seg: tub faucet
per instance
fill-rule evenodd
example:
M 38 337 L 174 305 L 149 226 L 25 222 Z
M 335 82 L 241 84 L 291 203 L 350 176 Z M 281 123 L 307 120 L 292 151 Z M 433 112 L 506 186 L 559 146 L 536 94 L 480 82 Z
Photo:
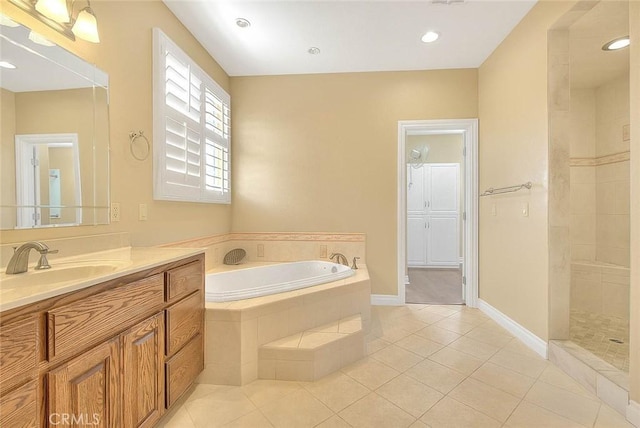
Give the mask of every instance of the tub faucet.
M 51 268 L 47 259 L 47 254 L 57 253 L 59 250 L 50 250 L 48 246 L 42 242 L 30 241 L 17 248 L 14 247 L 14 253 L 7 266 L 6 274 L 17 274 L 26 272 L 28 269 L 28 265 L 30 250 L 34 249 L 40 253 L 40 258 L 35 268 L 37 270 L 47 269 Z
M 355 270 L 359 269 L 358 268 L 356 261 L 360 259 L 360 257 L 355 257 L 353 258 L 353 262 L 351 268 L 351 269 Z
M 336 263 L 338 263 L 342 264 L 346 266 L 350 266 L 349 265 L 347 258 L 341 253 L 332 253 L 329 258 L 330 260 L 334 260 L 332 259 L 336 258 Z

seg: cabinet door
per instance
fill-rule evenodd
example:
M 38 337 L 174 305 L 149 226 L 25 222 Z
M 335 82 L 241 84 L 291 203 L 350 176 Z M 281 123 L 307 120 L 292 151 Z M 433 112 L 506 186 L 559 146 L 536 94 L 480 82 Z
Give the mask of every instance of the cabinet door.
M 58 424 L 65 424 L 69 426 L 79 426 L 106 427 L 120 426 L 120 383 L 119 379 L 120 353 L 119 336 L 95 347 L 91 350 L 53 370 L 48 374 L 49 382 L 49 406 L 48 419 Z
M 36 381 L 31 381 L 26 384 L 21 386 L 10 392 L 4 394 L 0 399 L 0 427 L 25 428 L 38 427 L 37 416 L 38 416 L 37 407 L 37 388 Z
M 160 418 L 164 409 L 164 368 L 163 364 L 164 344 L 164 331 L 163 314 L 159 313 L 133 327 L 122 335 L 123 339 L 124 360 L 123 367 L 123 380 L 124 396 L 128 398 L 123 401 L 124 427 L 152 427 Z
M 429 218 L 428 239 L 427 237 L 428 247 L 427 252 L 428 256 L 427 263 L 430 265 L 445 266 L 458 266 L 459 262 L 459 253 L 458 220 L 458 216 L 432 216 Z
M 460 196 L 459 191 L 459 164 L 433 164 L 429 166 L 427 174 L 427 200 L 428 214 L 433 215 L 457 215 L 459 208 L 459 200 Z
M 426 211 L 425 186 L 425 166 L 416 167 L 409 165 L 407 167 L 407 214 L 410 216 L 423 215 Z
M 424 266 L 427 262 L 427 256 L 426 235 L 427 231 L 426 226 L 426 219 L 423 215 L 419 217 L 409 217 L 407 220 L 407 262 L 408 266 Z

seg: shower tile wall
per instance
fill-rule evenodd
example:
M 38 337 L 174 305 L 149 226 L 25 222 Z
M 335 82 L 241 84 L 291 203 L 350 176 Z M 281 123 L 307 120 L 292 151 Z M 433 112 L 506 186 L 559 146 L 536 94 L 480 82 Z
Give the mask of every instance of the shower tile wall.
M 628 267 L 630 263 L 629 197 L 630 193 L 630 161 L 625 161 L 603 164 L 596 166 L 596 260 Z M 603 157 L 611 155 L 629 153 L 630 147 L 630 141 L 624 132 L 624 127 L 629 125 L 630 121 L 629 98 L 630 91 L 629 82 L 629 76 L 625 75 L 599 87 L 595 90 L 596 102 L 596 157 L 599 164 Z
M 596 98 L 594 89 L 571 89 L 571 138 L 570 155 L 572 160 L 570 170 L 571 239 L 571 256 L 572 260 L 596 261 L 596 169 L 595 165 L 596 147 Z
M 572 128 L 571 141 L 571 244 L 572 260 L 593 260 L 629 267 L 629 140 L 623 130 L 629 123 L 629 83 L 627 74 L 594 89 L 588 88 L 571 90 L 571 124 Z

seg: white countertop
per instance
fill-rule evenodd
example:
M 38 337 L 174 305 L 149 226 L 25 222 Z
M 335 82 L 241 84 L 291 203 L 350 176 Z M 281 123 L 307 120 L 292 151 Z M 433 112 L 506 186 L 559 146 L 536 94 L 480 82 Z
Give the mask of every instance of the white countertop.
M 29 266 L 28 272 L 8 276 L 4 271 L 0 275 L 0 312 L 40 301 L 74 291 L 86 288 L 106 281 L 179 260 L 202 253 L 203 249 L 191 248 L 125 247 L 117 249 L 92 253 L 84 255 L 65 258 L 60 258 L 50 262 L 52 267 L 48 270 L 38 271 L 34 270 L 34 264 Z M 60 275 L 65 269 L 69 272 L 79 272 L 78 276 L 71 278 L 66 275 Z

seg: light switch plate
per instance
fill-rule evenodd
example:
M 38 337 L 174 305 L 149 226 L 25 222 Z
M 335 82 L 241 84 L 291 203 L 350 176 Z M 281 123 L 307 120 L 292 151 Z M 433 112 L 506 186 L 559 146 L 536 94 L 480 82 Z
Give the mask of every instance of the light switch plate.
M 264 257 L 264 244 L 258 244 L 257 247 L 257 257 Z
M 148 209 L 147 204 L 139 204 L 139 220 L 142 221 L 147 221 L 148 219 Z

